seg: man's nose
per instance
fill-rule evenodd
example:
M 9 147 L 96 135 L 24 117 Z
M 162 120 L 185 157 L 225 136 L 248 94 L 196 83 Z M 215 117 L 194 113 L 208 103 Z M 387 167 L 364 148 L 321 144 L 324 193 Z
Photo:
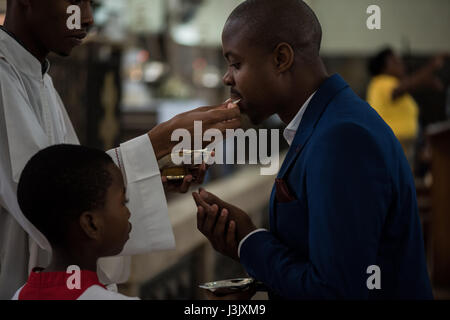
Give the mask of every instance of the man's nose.
M 223 83 L 227 86 L 233 86 L 234 84 L 234 80 L 229 71 L 227 71 L 223 78 Z
M 92 7 L 90 3 L 90 1 L 83 1 L 81 5 L 81 21 L 82 27 L 86 29 L 87 30 L 94 24 L 94 20 L 93 16 Z

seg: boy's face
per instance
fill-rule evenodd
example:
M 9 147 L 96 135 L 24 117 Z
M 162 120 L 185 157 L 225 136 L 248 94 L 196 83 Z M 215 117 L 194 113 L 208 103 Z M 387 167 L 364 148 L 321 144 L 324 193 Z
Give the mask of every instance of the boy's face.
M 129 237 L 132 227 L 129 221 L 130 216 L 130 212 L 126 206 L 127 201 L 125 192 L 126 192 L 121 171 L 116 166 L 112 164 L 107 168 L 113 180 L 111 186 L 108 188 L 105 200 L 105 204 L 102 209 L 98 210 L 103 223 L 102 224 L 103 230 L 99 245 L 101 256 L 111 256 L 119 254 L 122 250 Z
M 239 105 L 241 112 L 247 114 L 254 124 L 258 124 L 277 112 L 276 108 L 278 97 L 276 69 L 273 63 L 273 58 L 270 52 L 265 52 L 262 48 L 251 45 L 245 36 L 246 27 L 241 23 L 237 21 L 228 21 L 224 28 L 222 38 L 223 54 L 228 63 L 228 69 L 223 79 L 225 85 L 230 86 L 230 93 L 233 100 L 241 99 Z
M 93 23 L 92 9 L 90 1 L 86 0 L 29 0 L 29 6 L 26 8 L 27 12 L 26 14 L 30 29 L 33 30 L 36 41 L 44 47 L 43 50 L 56 53 L 63 56 L 69 56 L 73 48 L 81 44 L 84 37 L 86 37 L 88 29 Z M 81 29 L 68 30 L 67 21 L 71 15 L 67 13 L 67 8 L 72 5 L 76 5 L 80 7 L 81 21 Z

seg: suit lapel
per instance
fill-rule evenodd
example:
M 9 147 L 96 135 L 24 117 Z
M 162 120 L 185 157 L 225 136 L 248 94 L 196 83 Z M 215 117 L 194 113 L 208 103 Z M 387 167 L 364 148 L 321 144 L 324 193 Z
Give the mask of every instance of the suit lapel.
M 335 74 L 323 83 L 314 96 L 305 112 L 293 142 L 283 163 L 278 175 L 279 178 L 283 179 L 291 166 L 293 165 L 311 136 L 317 124 L 326 108 L 331 101 L 337 94 L 349 85 L 337 74 Z M 276 212 L 275 208 L 276 204 L 276 199 L 275 194 L 276 190 L 275 185 L 273 186 L 270 202 L 270 231 L 276 234 L 277 230 L 276 225 Z
M 303 149 L 313 132 L 324 111 L 333 98 L 342 90 L 349 86 L 337 73 L 324 82 L 315 94 L 306 110 L 296 134 L 296 135 L 280 170 L 277 178 L 284 178 L 289 169 Z
M 276 189 L 274 184 L 272 191 L 270 199 L 269 214 L 269 221 L 270 231 L 275 234 L 276 234 L 276 230 L 275 215 L 274 216 L 275 210 L 275 202 L 276 196 L 275 198 Z

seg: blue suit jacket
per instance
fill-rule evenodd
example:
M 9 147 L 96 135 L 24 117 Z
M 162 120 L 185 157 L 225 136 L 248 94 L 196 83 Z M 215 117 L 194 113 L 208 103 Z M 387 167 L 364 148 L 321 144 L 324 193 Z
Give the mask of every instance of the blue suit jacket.
M 410 168 L 398 141 L 389 127 L 368 104 L 359 98 L 339 75 L 334 75 L 323 83 L 309 104 L 286 158 L 277 178 L 283 178 L 296 201 L 277 203 L 274 188 L 270 202 L 270 232 L 259 232 L 249 237 L 243 244 L 241 250 L 241 262 L 250 275 L 263 282 L 270 288 L 272 298 L 277 297 L 291 299 L 410 299 L 432 299 L 432 293 L 427 271 L 414 182 Z M 380 267 L 381 290 L 369 290 L 367 283 L 373 272 L 368 273 L 367 268 L 373 265 Z

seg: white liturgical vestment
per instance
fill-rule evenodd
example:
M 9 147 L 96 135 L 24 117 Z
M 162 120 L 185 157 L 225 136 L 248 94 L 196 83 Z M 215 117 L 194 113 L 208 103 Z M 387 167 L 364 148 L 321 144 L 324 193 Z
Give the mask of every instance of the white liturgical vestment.
M 8 33 L 0 28 L 0 299 L 10 299 L 16 290 L 26 282 L 28 275 L 34 267 L 45 267 L 50 260 L 51 248 L 47 240 L 23 215 L 17 202 L 16 191 L 21 172 L 29 159 L 40 150 L 54 144 L 80 144 L 63 104 L 53 85 L 51 78 L 47 73 L 49 67 L 43 68 L 41 63 Z M 167 205 L 156 158 L 149 137 L 145 135 L 123 144 L 119 148 L 107 151 L 116 164 L 120 164 L 124 177 L 129 200 L 130 220 L 133 226 L 129 239 L 119 257 L 99 259 L 99 270 L 100 280 L 106 284 L 125 282 L 129 278 L 130 255 L 147 253 L 151 251 L 171 249 L 175 248 L 175 241 L 168 215 Z

